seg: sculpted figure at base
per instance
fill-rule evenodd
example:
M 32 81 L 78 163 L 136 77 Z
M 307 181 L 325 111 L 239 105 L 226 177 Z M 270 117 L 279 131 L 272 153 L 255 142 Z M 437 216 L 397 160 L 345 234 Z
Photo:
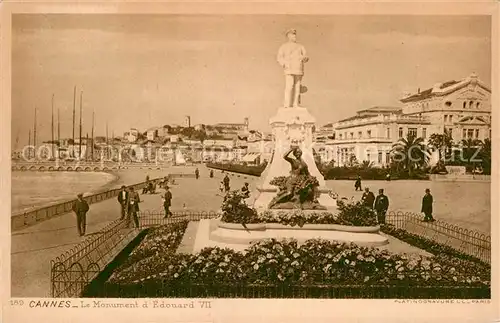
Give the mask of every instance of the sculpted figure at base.
M 327 209 L 320 205 L 317 200 L 319 183 L 315 177 L 309 174 L 308 166 L 302 158 L 302 151 L 297 147 L 292 147 L 285 153 L 283 158 L 290 163 L 291 167 L 290 176 L 287 177 L 277 178 L 270 183 L 279 186 L 280 190 L 277 195 L 270 203 L 268 207 L 271 209 L 317 209 Z M 289 157 L 292 152 L 295 158 Z
M 279 49 L 277 57 L 278 63 L 283 67 L 285 76 L 284 107 L 298 107 L 300 102 L 301 84 L 304 73 L 304 65 L 308 60 L 304 46 L 296 42 L 296 29 L 291 29 L 286 32 L 288 42 L 282 45 Z

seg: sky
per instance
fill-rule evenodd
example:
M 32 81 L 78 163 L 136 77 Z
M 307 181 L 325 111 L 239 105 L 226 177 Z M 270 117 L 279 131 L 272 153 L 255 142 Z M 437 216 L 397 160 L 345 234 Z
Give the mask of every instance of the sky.
M 54 94 L 55 121 L 59 109 L 61 118 L 61 137 L 72 137 L 73 90 L 77 86 L 76 111 L 76 135 L 78 131 L 80 100 L 82 94 L 83 136 L 91 132 L 92 113 L 95 112 L 95 135 L 105 135 L 106 123 L 110 134 L 121 135 L 132 126 L 144 132 L 148 127 L 182 123 L 186 115 L 191 116 L 191 123 L 243 122 L 243 117 L 250 117 L 250 128 L 270 132 L 268 122 L 283 102 L 284 78 L 282 69 L 276 61 L 277 50 L 286 40 L 284 33 L 289 28 L 296 28 L 298 42 L 304 45 L 310 59 L 306 66 L 303 82 L 308 88 L 301 101 L 316 118 L 318 126 L 351 116 L 357 111 L 375 106 L 401 106 L 400 100 L 406 93 L 432 87 L 435 83 L 462 79 L 475 72 L 486 85 L 491 85 L 491 22 L 488 16 L 408 16 L 218 15 L 70 15 L 66 14 L 36 15 L 13 15 L 12 36 L 12 143 L 14 148 L 27 144 L 29 129 L 33 129 L 34 109 L 37 109 L 37 142 L 51 139 L 51 99 Z

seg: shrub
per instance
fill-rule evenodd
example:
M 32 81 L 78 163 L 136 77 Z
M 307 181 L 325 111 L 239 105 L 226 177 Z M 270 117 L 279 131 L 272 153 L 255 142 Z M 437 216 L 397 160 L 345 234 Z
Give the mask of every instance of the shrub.
M 337 219 L 341 223 L 356 226 L 373 226 L 377 224 L 376 215 L 373 209 L 369 208 L 365 206 L 360 202 L 346 203 L 340 200 L 338 204 L 340 212 Z
M 221 209 L 223 213 L 222 217 L 222 221 L 230 223 L 239 223 L 244 225 L 248 223 L 254 223 L 258 222 L 256 210 L 248 206 L 245 201 L 245 197 L 241 191 L 236 190 L 227 193 L 224 198 Z

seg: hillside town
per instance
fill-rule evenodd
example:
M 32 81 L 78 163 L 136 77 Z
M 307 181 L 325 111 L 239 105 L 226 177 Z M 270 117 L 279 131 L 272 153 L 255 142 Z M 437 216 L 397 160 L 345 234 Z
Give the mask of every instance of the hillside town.
M 422 139 L 422 144 L 436 146 L 436 139 L 445 138 L 449 150 L 460 151 L 464 147 L 470 148 L 478 146 L 491 138 L 491 89 L 474 74 L 460 80 L 453 80 L 435 84 L 431 87 L 411 93 L 400 99 L 401 106 L 377 106 L 357 111 L 354 116 L 324 125 L 314 132 L 314 151 L 319 162 L 340 167 L 364 163 L 374 167 L 388 167 L 391 163 L 394 146 L 397 142 L 410 136 Z M 132 128 L 121 135 L 103 136 L 74 138 L 62 138 L 52 141 L 46 141 L 36 149 L 38 159 L 83 160 L 92 161 L 107 160 L 119 162 L 156 162 L 180 164 L 209 162 L 260 165 L 271 159 L 273 152 L 273 135 L 250 128 L 250 119 L 245 117 L 242 123 L 191 124 L 191 116 L 186 116 L 183 125 L 170 124 L 143 129 Z M 439 160 L 439 153 L 435 150 L 428 162 L 435 165 Z M 13 153 L 13 159 L 20 159 L 23 155 L 23 150 L 18 150 Z M 27 153 L 28 157 L 33 157 L 33 153 Z

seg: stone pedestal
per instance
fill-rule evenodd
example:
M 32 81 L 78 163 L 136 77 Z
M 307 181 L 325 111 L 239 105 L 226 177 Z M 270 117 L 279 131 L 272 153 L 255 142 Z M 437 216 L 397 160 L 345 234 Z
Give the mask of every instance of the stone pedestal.
M 290 172 L 290 166 L 288 162 L 282 156 L 289 150 L 291 145 L 298 145 L 302 151 L 302 157 L 308 166 L 310 174 L 316 177 L 319 182 L 321 195 L 318 199 L 319 203 L 327 208 L 331 212 L 337 210 L 336 201 L 330 197 L 328 193 L 330 190 L 326 187 L 325 180 L 315 164 L 312 147 L 313 145 L 313 128 L 316 121 L 306 108 L 300 107 L 296 108 L 279 108 L 277 114 L 269 120 L 274 136 L 274 152 L 272 158 L 267 167 L 261 176 L 261 180 L 258 186 L 254 206 L 259 212 L 266 210 L 272 199 L 276 196 L 278 189 L 276 186 L 270 185 L 272 179 L 279 176 L 289 176 Z

